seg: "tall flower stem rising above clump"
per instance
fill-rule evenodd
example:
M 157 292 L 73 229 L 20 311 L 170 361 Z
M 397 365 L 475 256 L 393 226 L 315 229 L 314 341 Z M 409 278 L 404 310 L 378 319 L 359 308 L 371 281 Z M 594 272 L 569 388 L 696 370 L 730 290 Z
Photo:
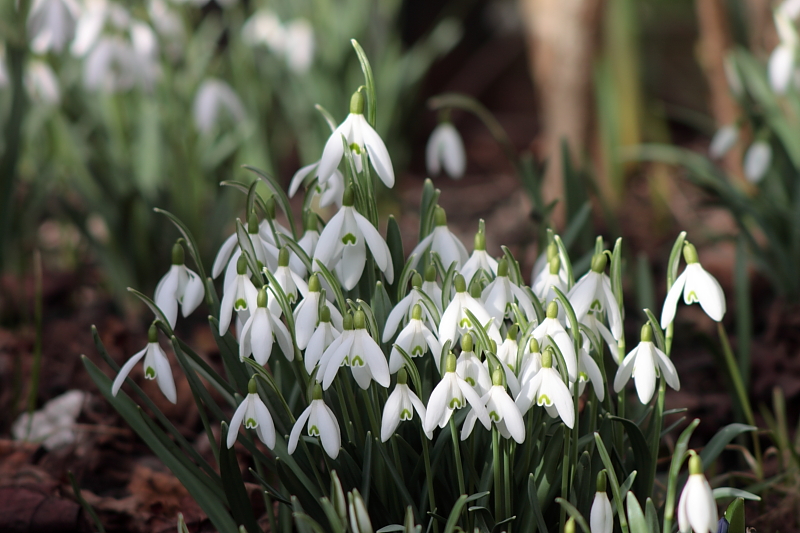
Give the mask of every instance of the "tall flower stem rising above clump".
M 154 299 L 132 290 L 155 314 L 145 347 L 120 368 L 95 336 L 100 353 L 118 375 L 113 382 L 86 358 L 83 363 L 105 397 L 182 482 L 220 532 L 235 533 L 240 525 L 256 533 L 260 519 L 248 501 L 244 481 L 258 483 L 264 492 L 271 531 L 332 531 L 338 533 L 453 531 L 570 531 L 587 527 L 585 516 L 607 529 L 613 502 L 623 532 L 653 531 L 659 507 L 670 527 L 688 438 L 679 438 L 669 475 L 667 503 L 650 499 L 660 457 L 665 386 L 679 384 L 660 325 L 651 312 L 640 343 L 625 359 L 621 240 L 608 252 L 600 237 L 591 253 L 588 273 L 574 272 L 565 242 L 549 228 L 543 246 L 548 277 L 535 294 L 508 247 L 501 258 L 489 257 L 485 223 L 480 220 L 472 255 L 452 236 L 431 181 L 424 184 L 419 243 L 406 258 L 398 225 L 390 217 L 385 239 L 380 229 L 375 191 L 391 183 L 389 154 L 377 149 L 374 80 L 364 51 L 356 47 L 367 82 L 352 96 L 348 127 L 335 128 L 317 167 L 319 182 L 339 173 L 344 181 L 341 205 L 327 222 L 307 207 L 302 214 L 306 233 L 319 231 L 315 247 L 276 219 L 275 205 L 292 215 L 288 198 L 276 180 L 261 171 L 253 184 L 237 188 L 246 194 L 247 226 L 237 219 L 235 232 L 223 245 L 211 271 L 215 277 L 225 272 L 220 306 L 213 280 L 207 280 L 194 237 L 172 216 L 184 239 L 174 250 L 173 264 Z M 155 380 L 168 400 L 175 402 L 185 388 L 176 386 L 168 356 L 159 343 L 159 330 L 167 336 L 196 403 L 216 464 L 209 464 L 136 384 L 138 362 L 144 360 L 144 378 Z M 180 339 L 182 314 L 190 314 L 204 297 L 210 309 L 209 323 L 220 358 L 209 362 Z M 751 427 L 737 425 L 727 428 L 704 453 L 702 465 L 711 465 L 728 442 Z M 609 501 L 597 478 L 603 468 L 614 497 Z M 692 461 L 689 487 L 697 485 L 698 461 Z M 237 453 L 255 468 L 242 473 Z M 631 376 L 638 394 L 623 396 Z M 155 424 L 133 398 L 157 418 Z M 184 245 L 193 264 L 185 265 Z

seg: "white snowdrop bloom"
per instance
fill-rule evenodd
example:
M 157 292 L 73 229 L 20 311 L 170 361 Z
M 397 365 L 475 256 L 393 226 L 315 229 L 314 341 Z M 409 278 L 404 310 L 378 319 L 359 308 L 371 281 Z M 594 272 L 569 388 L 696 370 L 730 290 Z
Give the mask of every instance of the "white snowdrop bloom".
M 498 343 L 502 343 L 502 339 L 492 317 L 488 313 L 482 303 L 466 292 L 466 284 L 463 277 L 459 274 L 455 276 L 454 286 L 456 293 L 442 315 L 439 326 L 438 336 L 439 342 L 444 346 L 448 340 L 453 343 L 464 333 L 476 327 L 487 328 L 487 335 Z M 469 310 L 481 324 L 473 324 L 464 310 Z
M 238 312 L 246 311 L 251 312 L 257 307 L 257 302 L 258 292 L 250 278 L 246 261 L 244 256 L 240 256 L 237 261 L 236 268 L 237 273 L 230 281 L 225 284 L 223 291 L 223 298 L 220 307 L 220 313 L 219 332 L 220 336 L 224 336 L 229 327 L 234 309 Z
M 696 533 L 713 533 L 717 531 L 718 514 L 714 496 L 707 480 L 703 473 L 702 459 L 693 451 L 689 461 L 689 475 L 680 497 L 677 509 L 679 529 L 681 533 L 688 533 L 692 531 Z
M 768 75 L 771 87 L 778 95 L 786 92 L 792 80 L 795 67 L 798 44 L 798 37 L 796 29 L 786 13 L 779 9 L 774 12 L 775 26 L 781 43 L 773 51 L 768 62 Z
M 220 120 L 223 112 L 227 114 L 233 121 L 240 122 L 246 119 L 246 111 L 244 105 L 235 91 L 227 82 L 216 78 L 208 78 L 202 82 L 196 93 L 193 105 L 193 117 L 198 131 L 204 135 L 209 135 L 214 131 Z
M 730 90 L 735 96 L 740 97 L 744 96 L 744 85 L 736 65 L 736 61 L 732 53 L 725 56 L 723 64 L 725 76 Z
M 282 247 L 286 238 L 294 239 L 292 231 L 281 224 L 276 218 L 276 202 L 272 196 L 265 201 L 266 209 L 265 218 L 259 223 L 259 233 L 264 241 L 278 247 Z
M 339 207 L 341 207 L 345 188 L 344 178 L 342 174 L 338 169 L 334 169 L 332 174 L 325 179 L 319 179 L 311 191 L 312 195 L 319 197 L 319 207 L 326 207 L 335 203 Z M 288 193 L 290 199 L 305 182 L 307 187 L 313 180 L 314 173 L 319 164 L 319 160 L 298 170 L 291 179 Z
M 294 310 L 293 314 L 295 325 L 295 335 L 298 348 L 302 350 L 306 349 L 312 336 L 315 331 L 320 320 L 320 310 L 321 286 L 317 274 L 312 274 L 309 280 L 306 293 Z M 338 310 L 335 306 L 326 301 L 321 305 L 329 309 L 330 319 L 338 330 L 342 328 L 342 317 Z
M 541 368 L 542 356 L 539 342 L 532 336 L 526 345 L 522 356 L 518 374 L 520 383 L 522 384 L 530 380 Z M 553 362 L 555 365 L 556 361 Z
M 449 122 L 441 122 L 432 132 L 426 147 L 426 164 L 429 175 L 434 176 L 438 175 L 442 168 L 452 179 L 460 179 L 464 174 L 466 166 L 466 156 L 463 142 L 456 128 Z
M 247 44 L 252 46 L 259 45 L 264 45 L 270 48 L 274 53 L 282 53 L 287 42 L 286 30 L 283 26 L 278 16 L 271 10 L 262 8 L 256 11 L 244 24 L 241 31 L 243 41 Z
M 60 90 L 58 78 L 50 66 L 45 62 L 38 60 L 31 60 L 28 64 L 24 77 L 24 81 L 27 92 L 31 100 L 43 103 L 49 105 L 57 105 L 60 101 Z
M 302 74 L 307 73 L 313 61 L 315 47 L 315 38 L 313 28 L 311 24 L 307 19 L 302 18 L 298 18 L 288 22 L 286 26 L 286 40 L 285 55 L 287 64 L 292 71 L 297 74 Z
M 319 236 L 317 215 L 312 210 L 307 210 L 304 216 L 304 232 L 301 238 L 297 242 L 298 246 L 304 251 L 309 258 L 312 258 L 319 240 Z M 306 265 L 293 251 L 291 251 L 289 267 L 302 278 L 306 277 L 308 273 Z
M 334 341 L 339 338 L 342 334 L 331 322 L 332 311 L 334 307 L 329 305 L 325 305 L 320 312 L 319 323 L 310 338 L 307 345 L 305 353 L 305 366 L 308 373 L 311 374 L 316 366 L 320 361 L 323 354 Z M 352 335 L 352 319 L 348 314 L 343 318 L 341 328 L 345 329 L 345 322 L 350 320 L 349 329 Z
M 607 494 L 606 485 L 606 474 L 604 469 L 598 473 L 596 485 L 596 493 L 592 505 L 590 513 L 590 533 L 612 533 L 614 521 L 613 518 L 613 511 Z
M 765 176 L 769 168 L 772 158 L 772 150 L 770 144 L 762 140 L 754 142 L 748 149 L 744 156 L 743 165 L 743 169 L 745 176 L 750 183 L 759 183 Z
M 83 84 L 89 91 L 101 91 L 107 93 L 113 93 L 128 90 L 136 84 L 135 71 L 135 61 L 133 49 L 130 43 L 118 36 L 101 37 L 85 58 L 83 65 Z
M 666 354 L 657 348 L 653 342 L 653 334 L 650 324 L 645 324 L 641 330 L 641 342 L 632 350 L 628 353 L 618 369 L 614 382 L 614 389 L 618 392 L 624 388 L 629 379 L 633 376 L 638 396 L 642 404 L 647 404 L 655 393 L 657 376 L 663 374 L 667 384 L 675 390 L 680 390 L 680 382 L 675 367 Z
M 74 37 L 77 21 L 81 14 L 81 6 L 74 0 L 34 0 L 28 15 L 27 26 L 31 49 L 34 53 L 42 55 L 50 51 L 60 53 Z
M 383 141 L 377 133 L 367 121 L 363 114 L 364 106 L 364 95 L 360 92 L 355 92 L 351 98 L 350 113 L 343 123 L 332 133 L 325 146 L 317 170 L 316 175 L 322 183 L 326 181 L 338 166 L 344 155 L 344 144 L 346 144 L 353 154 L 356 170 L 361 173 L 361 154 L 366 152 L 380 179 L 389 188 L 393 187 L 395 180 L 391 159 Z
M 176 41 L 183 42 L 185 38 L 185 32 L 182 19 L 176 11 L 170 8 L 169 4 L 164 0 L 149 0 L 147 6 L 149 17 L 158 33 L 163 37 L 175 43 Z M 176 58 L 180 57 L 181 47 L 173 48 L 173 57 Z
M 416 256 L 411 265 L 412 269 L 416 267 L 425 252 L 429 250 L 438 254 L 445 269 L 449 268 L 454 261 L 456 265 L 458 272 L 467 261 L 469 256 L 467 251 L 463 244 L 449 229 L 447 226 L 446 214 L 443 208 L 436 206 L 434 214 L 434 228 L 432 232 L 418 243 L 411 254 Z
M 76 421 L 80 414 L 85 400 L 88 394 L 79 390 L 70 390 L 50 400 L 40 409 L 31 414 L 24 412 L 14 421 L 11 430 L 14 439 L 29 442 L 40 442 L 45 449 L 52 450 L 74 444 L 82 434 L 76 427 Z
M 496 369 L 492 376 L 492 387 L 482 396 L 481 400 L 485 405 L 491 421 L 496 425 L 499 432 L 505 439 L 512 438 L 518 443 L 523 443 L 525 438 L 525 426 L 519 409 L 503 385 L 503 375 L 500 369 Z M 477 419 L 477 413 L 473 410 L 468 413 L 463 425 L 461 435 L 461 441 L 466 440 L 471 434 Z
M 239 354 L 241 361 L 253 354 L 255 360 L 262 366 L 266 364 L 271 354 L 274 340 L 277 340 L 279 346 L 285 357 L 291 362 L 294 358 L 294 350 L 290 332 L 277 316 L 270 311 L 267 305 L 267 296 L 266 287 L 262 287 L 257 294 L 256 306 L 240 331 Z
M 481 396 L 488 392 L 492 385 L 492 380 L 487 368 L 481 363 L 480 359 L 474 352 L 474 343 L 470 334 L 466 333 L 461 339 L 461 353 L 457 359 L 456 370 L 456 374 L 474 388 L 477 394 Z
M 544 406 L 548 414 L 553 418 L 560 417 L 564 424 L 571 429 L 574 425 L 575 415 L 573 399 L 568 388 L 562 380 L 560 375 L 552 366 L 555 356 L 552 346 L 547 346 L 542 353 L 541 369 L 528 381 L 522 384 L 520 393 L 517 397 L 516 404 L 522 414 L 526 413 L 534 403 L 539 406 Z
M 685 242 L 683 250 L 683 254 L 687 264 L 682 274 L 678 277 L 670 288 L 664 302 L 661 318 L 661 328 L 665 329 L 673 322 L 679 298 L 683 294 L 684 301 L 687 305 L 698 302 L 706 314 L 715 321 L 720 322 L 724 316 L 726 309 L 725 295 L 718 281 L 702 267 L 699 261 L 696 249 L 692 244 Z
M 320 438 L 323 448 L 329 457 L 335 460 L 341 447 L 341 435 L 339 425 L 334 413 L 324 402 L 322 398 L 322 389 L 317 383 L 313 390 L 312 402 L 297 419 L 289 437 L 288 450 L 289 454 L 293 454 L 296 449 L 303 427 L 306 426 L 308 435 Z
M 609 328 L 615 340 L 619 340 L 623 334 L 622 319 L 619 305 L 613 293 L 609 277 L 604 272 L 607 261 L 606 254 L 597 254 L 592 258 L 590 270 L 579 280 L 568 294 L 568 298 L 572 306 L 578 321 L 583 322 L 588 314 L 593 314 L 599 319 L 604 313 L 608 316 Z
M 290 253 L 288 248 L 284 247 L 279 251 L 278 266 L 274 273 L 275 280 L 283 291 L 290 305 L 294 305 L 298 297 L 298 292 L 304 298 L 308 293 L 308 287 L 305 281 L 289 267 L 290 257 Z M 269 304 L 270 311 L 280 318 L 282 312 L 278 299 L 271 294 Z
M 184 263 L 184 249 L 180 243 L 176 243 L 172 250 L 172 265 L 169 271 L 160 280 L 155 291 L 155 303 L 164 314 L 168 321 L 171 328 L 175 328 L 179 303 L 181 307 L 182 314 L 185 318 L 194 311 L 201 303 L 205 294 L 205 289 L 202 278 L 194 272 L 186 267 Z
M 561 261 L 559 255 L 554 255 L 550 260 L 547 268 L 543 270 L 535 280 L 531 288 L 535 296 L 545 303 L 553 301 L 556 297 L 555 287 L 565 294 L 568 294 L 568 282 L 565 271 L 561 267 Z
M 778 5 L 777 9 L 781 11 L 790 19 L 797 19 L 800 15 L 800 0 L 786 0 Z
M 479 232 L 475 234 L 474 250 L 471 256 L 464 264 L 460 271 L 465 278 L 467 286 L 469 286 L 473 278 L 478 272 L 483 271 L 489 278 L 497 274 L 498 262 L 486 252 L 486 242 L 485 235 Z
M 273 449 L 276 442 L 276 434 L 273 420 L 266 406 L 258 395 L 255 379 L 251 378 L 248 384 L 248 394 L 235 411 L 230 423 L 227 434 L 227 448 L 231 448 L 237 440 L 238 432 L 243 422 L 246 429 L 255 429 L 258 437 L 269 449 Z
M 148 345 L 129 359 L 121 368 L 112 385 L 111 392 L 115 397 L 126 378 L 137 363 L 144 357 L 144 375 L 146 379 L 151 380 L 155 379 L 160 389 L 164 395 L 171 403 L 175 404 L 177 400 L 176 389 L 169 361 L 158 343 L 158 328 L 152 324 L 148 331 Z
M 586 336 L 582 335 L 583 340 L 581 349 L 578 352 L 578 378 L 577 382 L 579 395 L 583 394 L 587 382 L 591 382 L 596 395 L 600 401 L 604 401 L 605 391 L 605 387 L 601 371 L 597 363 L 590 354 L 591 344 Z
M 421 319 L 430 328 L 435 329 L 436 326 L 427 308 L 423 302 L 422 279 L 418 273 L 414 272 L 411 280 L 412 288 L 393 308 L 387 318 L 382 338 L 382 342 L 389 342 L 392 338 L 400 325 L 405 320 L 411 320 L 414 307 L 419 304 L 421 311 Z M 428 295 L 432 300 L 432 295 Z
M 255 213 L 251 213 L 248 218 L 247 229 L 248 236 L 255 252 L 255 260 L 272 271 L 277 268 L 279 251 L 277 247 L 262 238 L 259 225 Z M 238 234 L 235 232 L 224 241 L 218 252 L 212 267 L 212 278 L 216 279 L 224 270 L 226 271 L 224 285 L 227 285 L 236 274 L 236 266 L 241 253 L 239 245 Z
M 343 287 L 349 290 L 356 286 L 362 275 L 366 261 L 366 250 L 368 246 L 380 270 L 384 272 L 387 282 L 392 283 L 394 275 L 393 266 L 388 246 L 378 231 L 364 216 L 357 212 L 353 206 L 354 201 L 352 187 L 345 191 L 342 207 L 323 229 L 313 259 L 324 264 L 329 268 L 339 267 Z
M 389 361 L 389 369 L 390 373 L 396 373 L 403 365 L 405 360 L 397 347 L 401 348 L 404 351 L 411 357 L 420 357 L 430 350 L 438 369 L 442 348 L 435 336 L 425 324 L 422 319 L 422 309 L 420 304 L 415 304 L 412 309 L 411 318 L 406 326 L 400 333 L 391 351 Z
M 390 385 L 390 375 L 387 361 L 380 347 L 370 335 L 366 328 L 366 315 L 360 310 L 355 313 L 353 320 L 353 332 L 346 337 L 344 333 L 339 339 L 330 345 L 323 355 L 320 365 L 320 375 L 324 376 L 322 383 L 324 390 L 328 389 L 332 383 L 340 367 L 344 365 L 349 365 L 354 378 L 362 389 L 367 389 L 372 379 L 385 388 Z
M 130 12 L 121 4 L 107 0 L 83 0 L 83 8 L 75 32 L 75 37 L 70 47 L 71 53 L 77 57 L 82 57 L 89 53 L 100 38 L 107 24 L 114 33 L 125 32 L 131 24 Z
M 514 313 L 511 304 L 516 303 L 528 319 L 535 319 L 536 315 L 528 294 L 508 278 L 508 263 L 504 257 L 499 262 L 496 278 L 483 289 L 481 296 L 487 313 L 493 317 L 495 325 L 499 328 L 505 318 L 515 320 Z
M 594 313 L 589 313 L 584 318 L 582 324 L 589 328 L 594 334 L 599 336 L 608 346 L 610 352 L 614 357 L 615 362 L 619 363 L 621 361 L 617 359 L 623 357 L 619 352 L 619 342 L 615 339 L 610 331 L 598 318 Z
M 558 273 L 559 277 L 569 290 L 570 277 L 569 278 L 566 266 L 569 260 L 565 253 L 559 248 L 555 242 L 550 242 L 547 247 L 545 253 L 540 254 L 534 263 L 531 274 L 532 287 L 535 287 L 540 281 L 541 276 L 549 274 L 549 266 L 554 257 L 558 257 L 560 262 L 560 267 Z M 533 293 L 537 294 L 535 288 Z
M 546 310 L 546 317 L 539 326 L 535 328 L 532 335 L 543 349 L 551 344 L 547 336 L 552 338 L 564 359 L 569 377 L 569 381 L 574 383 L 578 376 L 578 369 L 577 358 L 572 339 L 558 320 L 558 310 L 559 306 L 556 301 L 551 301 Z
M 455 354 L 449 353 L 445 362 L 445 373 L 440 381 L 431 393 L 427 407 L 426 416 L 423 428 L 426 434 L 431 434 L 437 425 L 442 428 L 447 424 L 455 409 L 464 408 L 468 403 L 486 429 L 490 429 L 491 420 L 485 406 L 480 397 L 470 385 L 456 374 L 456 368 L 457 364 Z
M 722 157 L 734 147 L 739 137 L 739 131 L 737 127 L 729 124 L 719 128 L 714 135 L 709 146 L 709 156 L 714 159 L 717 159 Z
M 396 387 L 385 403 L 382 417 L 381 430 L 381 438 L 382 442 L 388 441 L 395 432 L 401 421 L 407 421 L 413 419 L 413 412 L 416 411 L 422 422 L 426 420 L 426 409 L 424 405 L 414 392 L 407 386 L 407 375 L 406 370 L 401 368 L 398 373 Z M 432 433 L 428 432 L 427 436 L 430 440 L 432 437 Z
M 517 369 L 517 357 L 519 350 L 519 346 L 517 339 L 519 330 L 518 326 L 515 324 L 508 329 L 506 337 L 498 348 L 497 353 L 497 357 L 501 363 L 508 367 L 515 372 Z

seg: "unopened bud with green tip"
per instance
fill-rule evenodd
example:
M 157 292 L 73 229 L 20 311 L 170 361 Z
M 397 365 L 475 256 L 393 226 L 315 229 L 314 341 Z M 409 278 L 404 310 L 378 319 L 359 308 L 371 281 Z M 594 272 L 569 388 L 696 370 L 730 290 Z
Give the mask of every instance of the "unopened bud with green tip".
M 148 342 L 150 343 L 154 343 L 158 342 L 158 329 L 155 323 L 154 323 L 152 324 L 151 324 L 148 330 Z
M 509 269 L 508 261 L 505 257 L 498 262 L 497 275 L 499 277 L 508 277 L 508 267 Z
M 248 393 L 251 394 L 256 394 L 257 392 L 257 385 L 255 377 L 253 377 L 249 380 L 248 385 Z
M 249 234 L 255 234 L 259 233 L 259 224 L 257 216 L 255 212 L 251 211 L 248 217 L 248 224 L 247 228 Z
M 402 368 L 398 371 L 397 376 L 397 384 L 400 385 L 405 385 L 407 382 L 407 371 L 404 369 L 406 368 Z
M 240 275 L 245 275 L 247 272 L 247 267 L 248 269 L 246 257 L 244 255 L 240 255 L 237 261 L 236 270 L 237 268 L 237 274 Z
M 493 371 L 492 376 L 492 382 L 493 386 L 504 386 L 504 374 L 503 370 L 498 368 Z
M 414 320 L 421 320 L 422 318 L 422 310 L 421 306 L 418 303 L 413 306 L 412 310 L 411 317 Z
M 653 342 L 653 333 L 652 328 L 648 322 L 642 326 L 640 335 L 641 342 Z
M 446 357 L 445 364 L 445 372 L 455 372 L 457 365 L 457 358 L 453 352 L 449 352 Z
M 172 265 L 183 265 L 185 261 L 185 255 L 183 247 L 180 242 L 176 242 L 172 248 Z
M 689 460 L 689 474 L 694 475 L 703 474 L 704 471 L 703 466 L 702 458 L 693 451 Z
M 575 533 L 575 521 L 574 517 L 570 517 L 567 521 L 564 528 L 564 533 Z
M 424 274 L 424 278 L 426 282 L 436 282 L 437 273 L 435 265 L 431 264 L 426 267 Z
M 311 292 L 321 292 L 321 284 L 318 275 L 315 273 L 309 277 L 308 286 L 308 290 Z
M 558 303 L 554 300 L 548 304 L 546 311 L 546 317 L 549 319 L 556 319 L 558 316 Z
M 320 322 L 322 323 L 324 322 L 329 323 L 331 320 L 331 313 L 330 308 L 326 305 L 325 304 L 320 312 Z M 348 317 L 349 319 L 349 315 L 345 315 Z
M 606 253 L 601 253 L 593 255 L 591 262 L 591 270 L 596 273 L 603 273 L 606 267 L 608 259 Z
M 467 352 L 472 352 L 474 349 L 474 342 L 471 333 L 465 333 L 461 339 L 461 345 L 462 351 Z
M 353 324 L 355 329 L 366 329 L 366 316 L 363 310 L 357 310 L 354 315 Z
M 437 205 L 434 211 L 434 226 L 447 226 L 447 219 L 445 210 L 440 206 Z
M 365 98 L 361 88 L 351 95 L 350 110 L 350 114 L 363 114 L 365 106 Z
M 475 233 L 474 242 L 474 247 L 475 251 L 486 251 L 486 235 L 481 232 Z
M 529 343 L 530 352 L 533 353 L 539 353 L 540 351 L 540 345 L 537 339 L 532 337 Z
M 467 289 L 465 279 L 462 274 L 456 274 L 454 282 L 455 289 L 457 293 L 464 293 Z
M 559 273 L 561 266 L 561 262 L 560 257 L 557 255 L 550 259 L 549 264 L 549 271 L 551 275 L 556 275 Z
M 342 207 L 352 207 L 354 204 L 354 191 L 352 185 L 348 185 L 345 189 L 343 194 Z
M 596 492 L 606 493 L 607 489 L 607 478 L 605 470 L 601 470 L 598 474 L 596 480 Z
M 687 265 L 697 263 L 699 263 L 699 259 L 697 251 L 694 245 L 688 242 L 684 242 L 683 253 Z
M 289 267 L 290 253 L 288 248 L 284 247 L 279 250 L 278 265 L 280 267 Z
M 268 301 L 268 297 L 267 290 L 266 286 L 262 286 L 258 291 L 257 298 L 257 305 L 259 308 L 263 308 L 267 307 Z
M 331 482 L 332 486 L 331 491 L 332 503 L 337 514 L 342 522 L 346 521 L 347 515 L 347 504 L 342 485 L 339 479 L 337 472 L 334 469 L 331 473 Z
M 551 346 L 547 346 L 542 354 L 542 359 L 541 364 L 542 368 L 552 368 L 555 355 L 553 348 Z

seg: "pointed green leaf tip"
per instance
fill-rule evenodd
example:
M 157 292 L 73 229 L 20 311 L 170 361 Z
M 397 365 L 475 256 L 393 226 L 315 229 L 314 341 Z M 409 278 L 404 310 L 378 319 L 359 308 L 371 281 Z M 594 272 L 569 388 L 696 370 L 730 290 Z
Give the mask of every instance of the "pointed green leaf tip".
M 240 255 L 237 261 L 237 274 L 240 275 L 245 275 L 247 271 L 247 261 L 243 253 L 242 255 Z
M 685 241 L 683 251 L 684 258 L 687 264 L 699 263 L 699 259 L 697 251 L 694 245 Z
M 475 234 L 474 241 L 474 247 L 475 251 L 485 251 L 486 247 L 486 238 L 484 234 L 480 232 Z
M 640 338 L 641 342 L 653 342 L 653 332 L 650 324 L 645 323 L 641 329 L 641 334 Z
M 421 320 L 422 318 L 422 310 L 421 306 L 418 303 L 413 306 L 412 310 L 411 317 L 414 320 Z
M 322 392 L 322 388 L 320 384 L 321 383 L 316 382 L 314 385 L 312 393 L 312 400 L 321 400 L 323 396 Z
M 557 275 L 559 272 L 561 266 L 561 262 L 560 257 L 557 255 L 550 259 L 549 264 L 549 273 L 552 275 Z
M 519 329 L 518 325 L 514 324 L 508 329 L 507 334 L 507 339 L 514 341 L 516 341 L 518 336 Z
M 183 265 L 185 260 L 185 256 L 183 247 L 180 242 L 176 242 L 173 246 L 172 251 L 172 265 Z
M 271 196 L 265 201 L 266 209 L 266 215 L 267 219 L 271 220 L 275 218 L 276 214 L 276 203 L 274 198 Z
M 435 265 L 429 264 L 426 268 L 424 272 L 424 278 L 426 282 L 432 282 L 436 281 L 437 273 Z
M 352 315 L 348 313 L 344 313 L 343 316 L 343 330 L 353 330 L 353 325 L 354 321 Z
M 605 253 L 599 253 L 601 254 L 596 254 L 592 257 L 591 266 L 591 270 L 596 273 L 603 273 L 605 270 L 607 262 L 607 257 Z
M 289 265 L 290 254 L 288 248 L 284 247 L 279 250 L 278 265 L 280 267 L 288 267 Z
M 456 372 L 457 360 L 455 354 L 451 352 L 446 356 L 445 367 L 445 372 Z
M 703 473 L 703 465 L 702 460 L 699 455 L 698 455 L 692 450 L 692 455 L 689 460 L 689 471 L 690 475 L 695 475 Z
M 456 291 L 456 292 L 461 293 L 466 292 L 466 284 L 465 279 L 462 274 L 457 274 L 455 277 L 454 283 Z
M 596 480 L 596 492 L 602 493 L 606 493 L 607 488 L 606 471 L 602 469 L 598 474 Z
M 352 185 L 348 185 L 345 190 L 343 194 L 342 207 L 352 207 L 354 204 L 354 193 Z
M 330 308 L 326 305 L 324 305 L 320 313 L 320 322 L 330 322 L 331 320 L 331 315 Z
M 556 319 L 558 316 L 558 305 L 554 299 L 548 305 L 546 311 L 546 317 L 550 319 Z
M 397 384 L 400 385 L 405 385 L 407 382 L 407 371 L 403 368 L 402 368 L 398 371 L 397 376 Z
M 534 338 L 531 338 L 529 345 L 531 354 L 532 353 L 539 353 L 540 351 L 540 346 L 538 340 Z
M 262 286 L 258 291 L 257 300 L 257 305 L 259 308 L 263 308 L 267 306 L 268 297 L 267 292 L 266 286 Z
M 506 258 L 502 258 L 498 263 L 497 277 L 507 277 L 508 275 L 508 262 Z
M 462 352 L 472 352 L 474 349 L 474 344 L 472 336 L 470 333 L 465 333 L 462 337 L 461 342 L 461 346 Z
M 259 231 L 259 225 L 257 216 L 255 211 L 251 211 L 248 217 L 248 234 L 257 234 Z
M 554 351 L 551 346 L 547 346 L 542 354 L 542 368 L 552 368 L 553 361 L 554 357 Z
M 413 288 L 421 288 L 423 283 L 422 278 L 416 271 L 414 271 L 411 277 L 411 284 Z
M 316 213 L 311 210 L 306 210 L 303 217 L 303 226 L 304 232 L 311 231 L 318 231 L 318 221 Z
M 359 310 L 355 312 L 353 323 L 355 329 L 366 329 L 366 317 L 364 311 Z
M 442 207 L 437 205 L 434 212 L 434 222 L 435 226 L 446 226 L 447 224 L 446 212 Z
M 492 382 L 493 386 L 504 386 L 503 380 L 504 382 L 504 374 L 502 370 L 498 368 L 499 369 L 495 369 L 492 375 Z
M 148 330 L 148 342 L 150 343 L 154 343 L 158 342 L 158 329 L 155 323 L 152 323 Z
M 351 95 L 350 110 L 350 114 L 363 114 L 364 109 L 365 105 L 365 98 L 362 92 L 362 87 Z
M 256 394 L 257 392 L 257 388 L 256 379 L 253 377 L 249 380 L 248 385 L 248 393 L 251 394 Z

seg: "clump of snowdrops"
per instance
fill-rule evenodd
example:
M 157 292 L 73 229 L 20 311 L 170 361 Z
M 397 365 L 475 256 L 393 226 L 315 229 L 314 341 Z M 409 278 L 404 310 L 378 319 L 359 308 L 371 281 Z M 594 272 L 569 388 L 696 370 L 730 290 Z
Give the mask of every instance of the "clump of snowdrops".
M 409 531 L 504 531 L 671 532 L 676 522 L 681 531 L 716 532 L 719 518 L 716 499 L 734 499 L 724 522 L 738 533 L 744 533 L 742 498 L 757 498 L 734 488 L 711 489 L 704 473 L 731 439 L 752 427 L 735 424 L 723 429 L 698 455 L 687 444 L 699 420 L 692 421 L 676 441 L 668 471 L 657 470 L 663 436 L 683 421 L 664 427 L 666 388 L 680 389 L 680 379 L 670 359 L 677 303 L 699 303 L 712 320 L 722 320 L 726 299 L 717 281 L 704 270 L 684 232 L 677 240 L 668 263 L 667 295 L 659 317 L 646 309 L 647 322 L 629 325 L 641 332 L 626 348 L 621 238 L 609 251 L 599 237 L 587 273 L 575 272 L 561 238 L 551 230 L 527 285 L 516 259 L 505 246 L 501 258 L 491 257 L 483 221 L 477 221 L 472 253 L 448 228 L 446 213 L 438 204 L 439 191 L 427 180 L 421 198 L 419 244 L 407 255 L 397 222 L 390 216 L 383 236 L 376 199 L 377 189 L 396 183 L 391 158 L 375 129 L 376 109 L 372 72 L 364 54 L 359 55 L 367 83 L 353 94 L 347 119 L 333 129 L 318 162 L 297 172 L 289 194 L 306 188 L 302 232 L 295 227 L 287 196 L 275 180 L 261 171 L 253 184 L 231 182 L 245 193 L 245 214 L 218 252 L 209 274 L 200 259 L 196 241 L 180 220 L 165 212 L 181 234 L 172 251 L 172 264 L 151 298 L 131 289 L 155 313 L 146 346 L 119 368 L 95 336 L 100 352 L 117 375 L 113 381 L 84 357 L 86 368 L 106 398 L 183 483 L 219 531 Z M 175 379 L 163 341 L 167 343 L 187 379 L 214 454 L 213 462 L 201 456 L 128 375 L 140 364 L 170 402 L 177 402 Z M 175 323 L 204 304 L 221 357 L 221 373 L 175 334 Z M 254 508 L 243 483 L 245 478 L 261 485 L 264 507 Z M 325 223 L 310 207 L 313 197 L 339 210 Z M 236 453 L 246 454 L 251 468 L 242 474 Z M 278 208 L 289 222 L 288 228 L 278 221 Z M 688 457 L 688 475 L 680 472 Z

